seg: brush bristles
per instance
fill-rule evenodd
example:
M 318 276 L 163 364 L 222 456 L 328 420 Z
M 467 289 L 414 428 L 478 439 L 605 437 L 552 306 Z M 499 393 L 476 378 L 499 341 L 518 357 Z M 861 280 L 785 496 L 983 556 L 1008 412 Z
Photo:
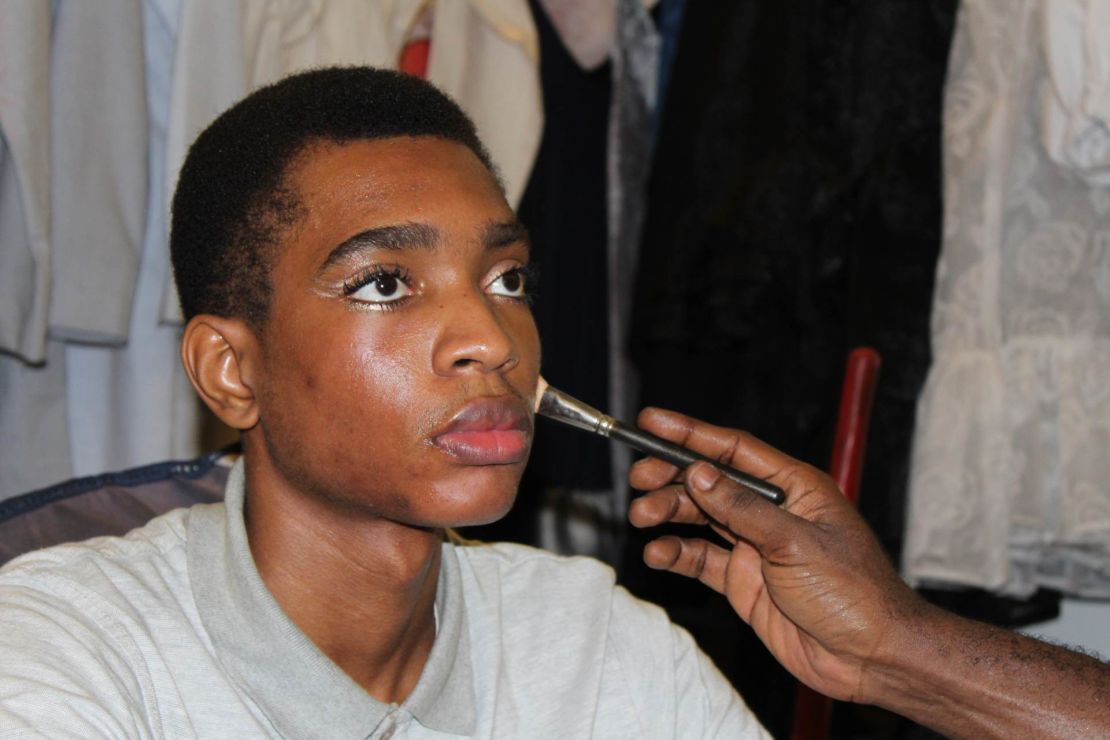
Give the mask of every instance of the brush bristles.
M 543 397 L 548 387 L 548 382 L 541 376 L 539 376 L 537 382 L 536 394 L 534 400 L 534 411 L 538 412 Z

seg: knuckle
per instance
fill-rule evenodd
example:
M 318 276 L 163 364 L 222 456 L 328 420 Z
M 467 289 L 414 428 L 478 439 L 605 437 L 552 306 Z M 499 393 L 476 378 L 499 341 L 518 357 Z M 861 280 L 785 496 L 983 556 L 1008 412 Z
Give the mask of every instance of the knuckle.
M 730 438 L 726 446 L 717 457 L 718 462 L 729 464 L 737 457 L 743 438 L 744 432 L 736 431 Z
M 678 493 L 673 486 L 664 489 L 666 519 L 672 520 L 680 513 L 681 502 Z
M 799 539 L 793 539 L 782 544 L 781 548 L 778 553 L 780 557 L 789 562 L 798 562 L 805 559 L 813 548 L 811 542 L 804 542 Z M 817 549 L 823 552 L 824 547 L 819 546 Z
M 798 462 L 784 468 L 771 477 L 780 481 L 782 486 L 788 490 L 801 491 L 808 495 L 818 494 L 825 496 L 836 494 L 839 499 L 839 489 L 832 477 L 826 473 L 807 464 Z
M 815 484 L 823 488 L 830 489 L 835 489 L 837 486 L 833 478 L 827 473 L 808 465 L 802 464 L 802 471 L 806 474 L 812 477 Z
M 707 562 L 707 550 L 703 543 L 694 543 L 684 542 L 682 547 L 683 553 L 687 555 L 687 559 L 690 575 L 696 577 L 700 578 L 705 571 Z

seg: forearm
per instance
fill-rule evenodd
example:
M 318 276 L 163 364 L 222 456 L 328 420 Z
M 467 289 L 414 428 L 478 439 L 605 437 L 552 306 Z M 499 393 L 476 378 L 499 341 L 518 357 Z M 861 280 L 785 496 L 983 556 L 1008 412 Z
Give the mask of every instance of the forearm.
M 891 649 L 868 674 L 864 698 L 951 737 L 1049 738 L 1110 737 L 1110 664 L 1006 630 L 967 620 L 931 607 L 926 610 L 919 625 L 904 630 Z

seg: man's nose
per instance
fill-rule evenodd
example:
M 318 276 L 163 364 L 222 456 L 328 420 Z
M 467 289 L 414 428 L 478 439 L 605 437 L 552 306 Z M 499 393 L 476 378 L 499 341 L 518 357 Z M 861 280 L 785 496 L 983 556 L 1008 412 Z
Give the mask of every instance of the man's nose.
M 482 293 L 475 292 L 461 296 L 443 307 L 442 328 L 434 353 L 433 362 L 435 373 L 445 376 L 458 373 L 506 371 L 518 365 L 519 357 L 516 343 L 490 299 Z

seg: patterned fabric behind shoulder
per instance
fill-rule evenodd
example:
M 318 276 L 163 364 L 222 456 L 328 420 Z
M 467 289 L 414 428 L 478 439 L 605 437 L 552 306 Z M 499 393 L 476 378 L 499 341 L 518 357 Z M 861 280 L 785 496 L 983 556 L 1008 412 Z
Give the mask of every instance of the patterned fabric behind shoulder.
M 101 536 L 121 535 L 172 509 L 222 500 L 228 471 L 237 454 L 226 450 L 210 453 L 192 460 L 162 462 L 117 472 L 75 479 L 0 502 L 0 565 L 23 553 L 49 546 Z

